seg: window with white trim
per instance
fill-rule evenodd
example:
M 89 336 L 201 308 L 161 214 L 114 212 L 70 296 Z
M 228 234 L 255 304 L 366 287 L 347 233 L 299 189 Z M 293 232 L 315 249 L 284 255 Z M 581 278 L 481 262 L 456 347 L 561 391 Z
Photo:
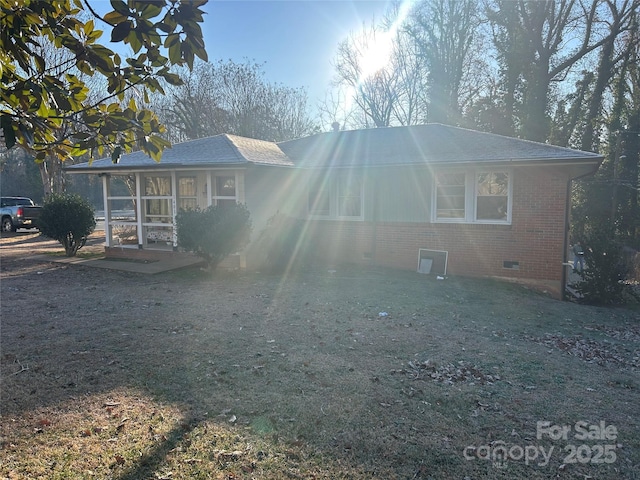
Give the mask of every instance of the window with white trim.
M 193 175 L 188 177 L 182 177 L 178 178 L 178 208 L 182 210 L 194 210 L 198 207 L 197 190 L 197 178 Z
M 508 220 L 509 198 L 509 174 L 504 171 L 481 171 L 476 174 L 476 220 L 481 221 L 490 221 L 505 222 Z
M 319 177 L 311 180 L 308 185 L 308 196 L 307 211 L 309 215 L 317 218 L 351 220 L 362 220 L 363 214 L 364 181 L 361 173 L 345 172 L 328 175 L 323 174 Z
M 323 175 L 322 177 L 309 183 L 308 198 L 308 212 L 310 215 L 328 217 L 331 215 L 331 189 L 330 182 Z
M 214 176 L 214 190 L 212 198 L 215 205 L 222 206 L 235 205 L 237 201 L 236 192 L 236 181 L 235 174 L 231 176 Z
M 144 181 L 144 195 L 141 197 L 144 203 L 145 223 L 172 223 L 172 215 L 171 204 L 172 200 L 171 177 L 167 176 L 145 176 Z
M 341 218 L 362 218 L 362 179 L 361 175 L 345 174 L 337 177 L 337 216 Z
M 436 174 L 436 219 L 465 219 L 465 204 L 466 176 L 465 172 L 444 172 Z
M 512 188 L 512 173 L 506 169 L 466 169 L 464 170 L 450 170 L 437 172 L 435 176 L 433 217 L 436 222 L 484 223 L 507 224 L 511 222 Z

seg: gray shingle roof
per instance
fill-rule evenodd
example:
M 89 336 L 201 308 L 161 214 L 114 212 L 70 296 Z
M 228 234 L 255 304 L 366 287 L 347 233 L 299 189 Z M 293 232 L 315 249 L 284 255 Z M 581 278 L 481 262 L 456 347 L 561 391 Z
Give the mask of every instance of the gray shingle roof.
M 280 143 L 279 147 L 297 166 L 308 167 L 336 167 L 428 164 L 443 164 L 489 162 L 564 161 L 583 161 L 598 162 L 602 157 L 597 154 L 465 129 L 438 124 L 427 124 L 418 126 L 381 128 L 323 133 L 304 138 Z
M 381 128 L 323 133 L 285 142 L 276 143 L 225 134 L 176 144 L 170 149 L 165 150 L 160 165 L 141 152 L 123 155 L 118 164 L 113 164 L 109 158 L 67 167 L 71 171 L 91 172 L 145 168 L 205 167 L 258 164 L 262 165 L 313 168 L 326 168 L 436 164 L 497 163 L 508 162 L 582 162 L 596 164 L 603 159 L 598 154 L 438 124 L 427 124 L 418 126 Z
M 248 161 L 255 164 L 290 166 L 294 165 L 290 160 L 275 143 L 243 137 L 232 135 L 226 136 L 231 140 L 243 157 Z
M 156 162 L 144 153 L 140 151 L 123 155 L 117 164 L 113 164 L 110 158 L 101 159 L 93 162 L 79 164 L 68 167 L 69 171 L 90 171 L 121 170 L 141 168 L 164 168 L 183 167 L 239 165 L 252 163 L 259 164 L 286 166 L 293 166 L 291 162 L 274 143 L 230 135 L 223 134 L 214 136 L 175 144 L 171 148 L 164 151 L 160 163 Z

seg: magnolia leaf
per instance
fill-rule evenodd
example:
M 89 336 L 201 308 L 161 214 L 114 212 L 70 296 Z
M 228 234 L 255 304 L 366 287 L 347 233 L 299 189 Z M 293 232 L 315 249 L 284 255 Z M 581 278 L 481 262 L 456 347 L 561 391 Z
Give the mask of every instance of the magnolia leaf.
M 132 31 L 128 34 L 127 39 L 126 41 L 130 44 L 134 52 L 134 53 L 138 53 L 142 47 L 142 43 L 138 35 L 134 29 L 133 31 Z
M 15 133 L 13 128 L 11 116 L 7 115 L 0 115 L 0 126 L 2 129 L 5 140 L 5 144 L 7 149 L 11 149 L 15 145 L 16 141 Z
M 122 155 L 122 148 L 119 146 L 115 148 L 111 155 L 111 159 L 113 164 L 117 164 L 119 161 Z
M 116 11 L 113 11 L 108 13 L 102 18 L 111 25 L 116 25 L 122 22 L 127 20 L 127 16 L 124 15 Z
M 94 72 L 94 71 L 91 67 L 86 61 L 82 60 L 78 61 L 80 62 L 77 62 L 76 66 L 81 72 L 87 74 L 85 75 L 93 76 Z
M 24 139 L 26 143 L 29 147 L 33 146 L 34 139 L 32 130 L 22 123 L 18 123 L 18 129 L 23 139 Z
M 42 56 L 35 54 L 33 57 L 36 64 L 37 69 L 39 73 L 44 73 L 46 69 L 46 65 L 45 60 Z
M 132 22 L 128 20 L 117 24 L 112 31 L 111 36 L 111 42 L 120 42 L 126 38 L 132 30 L 133 26 Z
M 150 19 L 155 17 L 159 15 L 162 11 L 162 5 L 156 4 L 149 2 L 141 9 L 140 14 L 142 18 L 146 19 Z
M 126 4 L 121 0 L 111 0 L 111 5 L 114 9 L 114 10 L 123 15 L 127 16 L 127 17 L 131 15 L 131 12 Z
M 85 35 L 89 36 L 93 31 L 95 28 L 94 22 L 93 20 L 89 20 L 89 21 L 85 23 L 83 30 L 84 30 Z

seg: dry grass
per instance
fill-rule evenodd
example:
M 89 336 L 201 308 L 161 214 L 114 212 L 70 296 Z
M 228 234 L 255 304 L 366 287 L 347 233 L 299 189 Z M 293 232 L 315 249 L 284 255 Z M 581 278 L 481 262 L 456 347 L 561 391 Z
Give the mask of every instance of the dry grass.
M 251 478 L 636 478 L 640 465 L 638 356 L 640 352 L 639 318 L 636 312 L 588 307 L 558 302 L 516 286 L 496 282 L 450 278 L 442 282 L 410 272 L 368 269 L 309 270 L 291 275 L 174 273 L 151 277 L 49 263 L 29 265 L 8 260 L 2 264 L 2 412 L 0 434 L 0 478 L 228 479 Z M 573 426 L 578 420 L 617 426 L 616 441 L 573 440 L 536 439 L 536 421 Z M 463 457 L 466 446 L 497 445 L 555 448 L 548 465 L 511 459 L 505 464 Z M 615 444 L 616 461 L 610 464 L 566 463 L 566 444 Z

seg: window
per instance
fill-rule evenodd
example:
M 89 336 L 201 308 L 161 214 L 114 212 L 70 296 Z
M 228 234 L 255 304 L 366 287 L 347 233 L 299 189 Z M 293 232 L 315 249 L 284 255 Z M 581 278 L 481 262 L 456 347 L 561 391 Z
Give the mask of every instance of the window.
M 215 189 L 213 199 L 216 205 L 222 206 L 236 204 L 236 189 L 235 176 L 215 176 Z
M 178 204 L 179 209 L 188 210 L 195 210 L 197 207 L 197 182 L 196 177 L 183 177 L 178 179 L 178 193 L 179 197 Z
M 330 186 L 328 181 L 323 177 L 309 184 L 308 209 L 309 214 L 317 216 L 330 216 L 331 212 L 331 207 Z
M 329 176 L 324 174 L 320 177 L 310 181 L 308 188 L 308 214 L 316 217 L 337 218 L 351 220 L 360 220 L 363 216 L 363 195 L 364 191 L 362 175 L 348 172 Z
M 147 176 L 145 179 L 145 196 L 171 196 L 171 178 L 158 176 L 157 177 L 151 176 Z
M 465 215 L 465 198 L 466 176 L 463 171 L 462 173 L 440 173 L 436 175 L 436 218 L 441 219 L 464 219 Z
M 455 171 L 439 172 L 435 175 L 434 212 L 435 221 L 443 222 L 482 223 L 510 223 L 511 215 L 510 209 L 511 203 L 511 173 L 506 170 L 483 170 L 468 169 Z
M 343 175 L 338 177 L 337 188 L 338 217 L 361 217 L 362 207 L 362 176 L 349 174 L 350 175 Z
M 144 219 L 145 223 L 171 223 L 172 219 L 171 206 L 172 199 L 171 178 L 167 176 L 146 176 L 144 179 L 144 190 L 143 201 L 145 217 Z
M 507 221 L 507 217 L 509 202 L 509 176 L 507 172 L 492 171 L 488 172 L 478 172 L 476 179 L 476 220 L 486 220 Z

